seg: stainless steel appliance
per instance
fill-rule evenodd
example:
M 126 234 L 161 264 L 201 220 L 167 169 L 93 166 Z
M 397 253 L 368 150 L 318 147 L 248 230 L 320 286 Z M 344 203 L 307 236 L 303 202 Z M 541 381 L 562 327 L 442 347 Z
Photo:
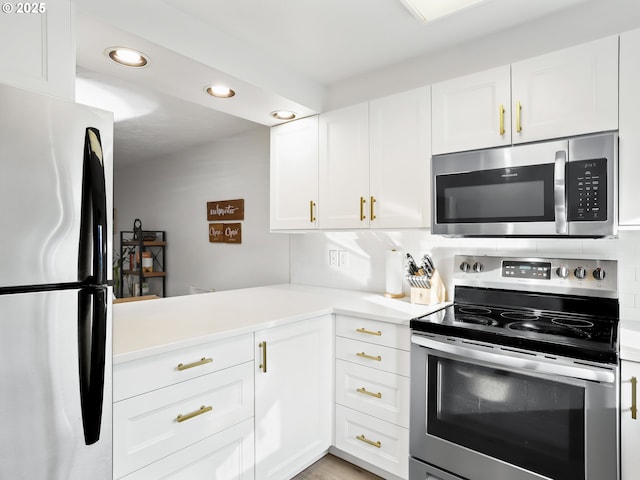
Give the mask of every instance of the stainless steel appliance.
M 432 160 L 432 190 L 433 194 L 432 233 L 456 236 L 563 236 L 592 237 L 611 236 L 617 234 L 617 199 L 618 137 L 615 132 L 524 145 L 434 156 Z
M 0 160 L 2 164 L 0 179 L 0 240 L 1 250 L 0 287 L 0 411 L 4 412 L 0 436 L 0 479 L 95 480 L 112 478 L 111 387 L 111 281 L 113 117 L 111 113 L 5 86 L 0 86 Z
M 584 480 L 619 479 L 618 445 L 619 439 L 618 398 L 619 394 L 617 268 L 616 261 L 562 259 L 455 256 L 454 304 L 429 315 L 412 320 L 411 370 L 410 479 L 473 480 Z

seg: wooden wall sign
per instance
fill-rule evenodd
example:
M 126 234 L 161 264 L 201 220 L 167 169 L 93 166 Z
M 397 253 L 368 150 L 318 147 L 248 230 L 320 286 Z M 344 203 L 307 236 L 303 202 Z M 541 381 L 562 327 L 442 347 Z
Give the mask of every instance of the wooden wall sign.
M 244 199 L 237 199 L 235 200 L 228 200 L 207 202 L 207 220 L 210 221 L 244 220 Z
M 209 224 L 209 241 L 213 243 L 220 243 L 224 242 L 224 224 Z
M 224 227 L 224 243 L 229 243 L 240 244 L 242 239 L 241 228 L 241 223 L 234 223 L 226 224 L 226 223 L 221 225 Z

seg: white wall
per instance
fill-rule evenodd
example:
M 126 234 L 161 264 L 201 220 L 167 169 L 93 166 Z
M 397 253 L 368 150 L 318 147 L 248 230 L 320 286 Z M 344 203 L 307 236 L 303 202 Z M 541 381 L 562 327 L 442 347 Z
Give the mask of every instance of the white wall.
M 411 253 L 417 261 L 425 253 L 430 253 L 447 286 L 448 293 L 452 292 L 451 280 L 454 266 L 453 256 L 457 254 L 534 256 L 618 260 L 619 299 L 622 317 L 640 321 L 640 231 L 622 231 L 617 239 L 455 239 L 432 235 L 427 231 L 413 231 L 393 232 L 364 230 L 353 232 L 318 232 L 291 236 L 291 282 L 296 283 L 337 288 L 344 288 L 384 293 L 385 286 L 385 255 L 387 250 L 395 249 Z M 329 253 L 332 249 L 349 251 L 349 265 L 342 267 L 329 266 Z M 404 282 L 405 294 L 410 292 L 409 286 Z
M 131 166 L 114 167 L 114 204 L 118 213 L 117 230 L 132 230 L 134 218 L 140 218 L 145 230 L 166 230 L 168 245 L 166 249 L 167 296 L 188 294 L 190 285 L 221 290 L 289 282 L 289 234 L 269 234 L 269 128 L 258 127 L 250 132 L 186 151 L 177 156 L 171 156 Z M 242 244 L 233 244 L 209 243 L 206 201 L 241 199 L 245 200 L 245 218 L 242 222 Z M 150 279 L 150 288 L 156 280 Z

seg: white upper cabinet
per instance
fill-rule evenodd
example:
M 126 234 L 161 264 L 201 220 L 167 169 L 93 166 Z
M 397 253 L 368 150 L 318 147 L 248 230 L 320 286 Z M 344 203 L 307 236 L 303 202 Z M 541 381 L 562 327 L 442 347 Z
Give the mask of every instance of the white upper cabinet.
M 271 128 L 270 157 L 271 161 L 270 170 L 270 225 L 272 230 L 287 229 L 317 229 L 318 195 L 318 116 L 312 116 Z
M 430 95 L 429 86 L 370 101 L 369 105 L 370 145 L 369 223 L 372 228 L 410 228 L 430 226 L 430 133 Z
M 620 37 L 620 88 L 619 105 L 620 111 L 619 124 L 619 225 L 624 226 L 640 225 L 640 201 L 638 203 L 637 180 L 640 176 L 640 117 L 638 113 L 640 109 L 640 55 L 640 29 L 624 33 Z
M 320 202 L 318 214 L 320 228 L 325 229 L 358 228 L 369 228 L 369 106 L 367 102 L 320 115 L 319 124 L 319 196 Z
M 519 143 L 602 131 L 618 129 L 618 36 L 613 36 L 512 64 L 513 143 Z
M 504 66 L 454 79 L 432 85 L 432 112 L 433 154 L 463 151 L 511 144 L 510 113 L 510 67 Z
M 5 4 L 13 9 L 10 13 L 5 12 L 0 15 L 0 43 L 5 46 L 0 57 L 0 83 L 14 86 L 41 93 L 53 95 L 70 100 L 74 100 L 75 80 L 75 40 L 72 34 L 72 9 L 70 0 L 57 0 L 55 1 L 34 3 L 24 2 L 10 2 Z

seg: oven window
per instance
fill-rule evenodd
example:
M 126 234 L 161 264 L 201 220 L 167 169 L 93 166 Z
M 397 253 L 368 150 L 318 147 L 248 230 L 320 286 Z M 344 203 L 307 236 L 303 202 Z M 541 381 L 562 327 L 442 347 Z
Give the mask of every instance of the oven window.
M 437 211 L 437 223 L 524 222 L 555 221 L 553 182 L 554 178 L 554 168 L 552 163 L 532 166 L 494 169 L 454 174 L 440 175 L 436 177 Z
M 459 361 L 429 356 L 428 371 L 427 430 L 429 434 L 548 477 L 566 480 L 584 480 L 585 460 L 584 454 L 585 436 L 584 420 L 585 406 L 584 388 Z

